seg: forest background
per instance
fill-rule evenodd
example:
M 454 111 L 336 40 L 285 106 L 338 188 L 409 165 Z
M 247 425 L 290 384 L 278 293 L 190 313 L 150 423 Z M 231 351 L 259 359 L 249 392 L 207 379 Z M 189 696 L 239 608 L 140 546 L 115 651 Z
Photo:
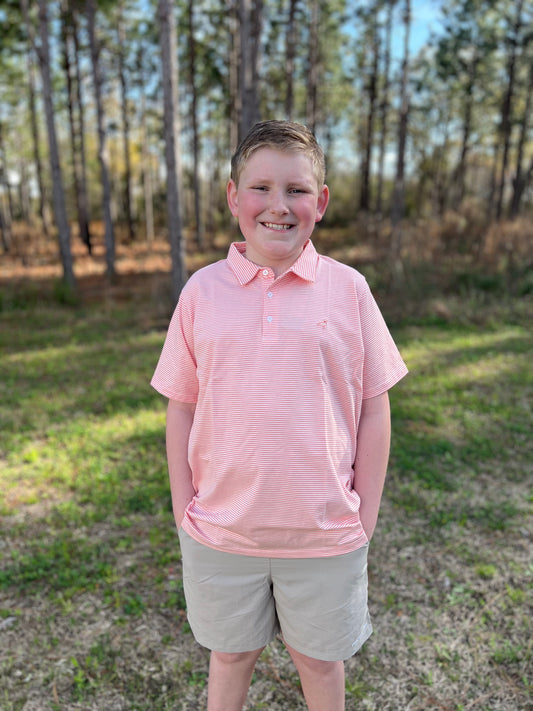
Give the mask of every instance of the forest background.
M 348 711 L 526 711 L 532 708 L 533 530 L 533 373 L 533 187 L 533 0 L 233 0 L 219 1 L 119 0 L 4 0 L 0 5 L 0 697 L 0 711 L 189 711 L 205 704 L 208 655 L 194 643 L 185 616 L 179 552 L 172 517 L 164 452 L 164 402 L 148 385 L 178 293 L 190 272 L 223 256 L 238 233 L 224 203 L 230 156 L 243 132 L 258 118 L 293 118 L 312 126 L 327 153 L 331 203 L 313 238 L 319 250 L 356 267 L 366 275 L 411 372 L 390 394 L 394 428 L 388 479 L 370 564 L 371 609 L 377 632 L 347 667 Z M 304 710 L 298 679 L 279 640 L 260 659 L 246 709 Z
M 323 228 L 351 228 L 347 241 L 385 246 L 390 278 L 401 278 L 407 254 L 435 265 L 444 254 L 467 255 L 486 273 L 485 261 L 515 270 L 531 260 L 529 225 L 533 199 L 532 182 L 533 5 L 531 0 L 451 0 L 429 3 L 402 1 L 343 1 L 151 2 L 147 0 L 34 2 L 7 0 L 0 11 L 3 41 L 0 50 L 0 170 L 1 199 L 0 222 L 3 252 L 28 259 L 27 249 L 56 229 L 63 281 L 75 288 L 71 240 L 81 241 L 91 255 L 99 231 L 104 236 L 106 276 L 115 277 L 117 243 L 151 243 L 165 231 L 171 244 L 173 293 L 176 297 L 186 277 L 184 254 L 188 247 L 205 254 L 216 245 L 216 234 L 233 230 L 223 200 L 229 157 L 248 126 L 260 118 L 290 118 L 308 123 L 325 147 L 333 199 Z M 421 44 L 419 14 L 430 9 L 434 19 Z

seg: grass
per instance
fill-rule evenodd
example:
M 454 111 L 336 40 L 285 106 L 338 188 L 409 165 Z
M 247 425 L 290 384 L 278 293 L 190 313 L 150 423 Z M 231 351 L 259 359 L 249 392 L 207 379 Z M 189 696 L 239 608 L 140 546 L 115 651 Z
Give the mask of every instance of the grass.
M 530 366 L 533 345 L 530 329 L 526 326 L 495 324 L 481 329 L 447 324 L 443 325 L 405 327 L 399 334 L 400 347 L 413 372 L 400 389 L 401 397 L 393 397 L 394 445 L 392 456 L 394 487 L 393 500 L 415 515 L 424 512 L 427 523 L 436 530 L 452 523 L 478 525 L 493 530 L 507 530 L 521 516 L 527 501 L 516 501 L 512 495 L 512 487 L 480 488 L 480 484 L 496 474 L 511 485 L 530 480 L 533 445 L 530 434 L 533 427 L 531 395 L 533 391 L 533 373 Z
M 149 386 L 149 373 L 160 346 L 161 333 L 132 333 L 132 314 L 114 313 L 99 318 L 93 314 L 87 318 L 83 312 L 45 310 L 29 314 L 21 326 L 19 314 L 4 316 L 6 334 L 16 334 L 21 340 L 11 338 L 3 344 L 2 374 L 3 390 L 0 408 L 0 423 L 5 461 L 2 509 L 5 514 L 15 505 L 38 503 L 48 500 L 75 501 L 74 511 L 78 516 L 83 505 L 83 515 L 95 518 L 168 506 L 161 451 L 163 411 L 159 397 Z
M 57 306 L 37 303 L 0 312 L 0 509 L 3 527 L 0 552 L 0 709 L 199 709 L 205 701 L 207 655 L 194 644 L 185 619 L 179 548 L 173 526 L 164 451 L 164 402 L 148 385 L 165 333 L 139 314 L 138 304 Z M 480 709 L 507 711 L 532 708 L 531 637 L 533 574 L 530 553 L 532 527 L 533 395 L 531 310 L 522 305 L 510 320 L 498 315 L 484 320 L 426 318 L 397 324 L 392 330 L 412 373 L 391 392 L 394 433 L 389 477 L 371 563 L 371 594 L 376 633 L 359 655 L 347 664 L 347 709 Z M 249 709 L 303 709 L 298 682 L 278 642 L 261 657 L 250 694 Z

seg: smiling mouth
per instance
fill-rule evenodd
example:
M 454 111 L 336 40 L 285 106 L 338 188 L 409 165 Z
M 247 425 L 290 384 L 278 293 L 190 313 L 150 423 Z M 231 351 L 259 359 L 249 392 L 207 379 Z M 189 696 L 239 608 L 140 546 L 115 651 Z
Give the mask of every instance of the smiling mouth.
M 263 226 L 269 229 L 271 229 L 282 232 L 287 231 L 293 227 L 293 225 L 289 224 L 279 224 L 267 222 L 262 222 Z

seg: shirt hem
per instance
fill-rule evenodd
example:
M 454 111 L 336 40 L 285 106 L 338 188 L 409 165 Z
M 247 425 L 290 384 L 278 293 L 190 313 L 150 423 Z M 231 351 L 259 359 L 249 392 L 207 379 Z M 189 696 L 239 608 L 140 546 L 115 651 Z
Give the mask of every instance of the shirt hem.
M 197 402 L 197 396 L 190 396 L 173 393 L 173 392 L 167 389 L 156 384 L 152 381 L 150 384 L 153 389 L 157 392 L 163 396 L 169 399 L 187 403 L 196 404 Z
M 368 544 L 369 540 L 364 532 L 356 540 L 346 544 L 334 544 L 313 548 L 286 549 L 282 550 L 277 549 L 247 548 L 216 545 L 212 542 L 204 539 L 192 528 L 183 520 L 181 526 L 185 533 L 201 545 L 225 553 L 250 557 L 292 559 L 315 558 L 321 558 L 332 557 L 352 553 Z
M 406 376 L 409 372 L 407 366 L 396 373 L 394 375 L 389 381 L 379 386 L 377 386 L 363 393 L 362 398 L 363 400 L 370 399 L 377 397 L 390 390 Z

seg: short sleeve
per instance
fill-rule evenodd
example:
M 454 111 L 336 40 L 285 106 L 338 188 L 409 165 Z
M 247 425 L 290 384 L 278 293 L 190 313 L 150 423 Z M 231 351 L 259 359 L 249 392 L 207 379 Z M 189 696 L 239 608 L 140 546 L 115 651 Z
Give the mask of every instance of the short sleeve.
M 363 399 L 375 397 L 387 391 L 406 375 L 408 370 L 391 335 L 378 306 L 364 277 L 358 284 L 359 305 L 364 352 L 363 377 Z
M 196 361 L 194 355 L 194 342 L 193 327 L 194 317 L 192 305 L 191 292 L 187 284 L 183 290 L 171 320 L 161 354 L 151 382 L 152 387 L 167 398 L 192 403 L 196 402 L 198 397 L 198 383 Z

